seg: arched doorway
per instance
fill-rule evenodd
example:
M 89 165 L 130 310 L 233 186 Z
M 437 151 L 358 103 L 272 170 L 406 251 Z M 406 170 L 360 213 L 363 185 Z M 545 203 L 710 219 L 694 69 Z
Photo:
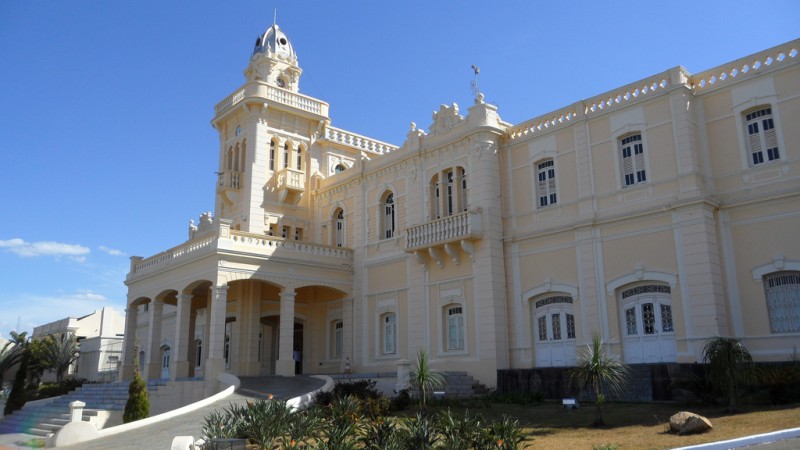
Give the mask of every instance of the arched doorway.
M 162 357 L 161 364 L 161 373 L 160 378 L 165 379 L 170 379 L 170 361 L 171 349 L 169 345 L 163 345 L 161 348 Z
M 671 304 L 671 291 L 669 286 L 659 285 L 643 285 L 621 291 L 621 318 L 624 360 L 627 364 L 669 362 L 676 362 L 676 344 Z
M 576 328 L 572 297 L 567 295 L 548 295 L 533 302 L 533 337 L 535 353 L 535 367 L 553 367 L 574 366 L 575 360 Z

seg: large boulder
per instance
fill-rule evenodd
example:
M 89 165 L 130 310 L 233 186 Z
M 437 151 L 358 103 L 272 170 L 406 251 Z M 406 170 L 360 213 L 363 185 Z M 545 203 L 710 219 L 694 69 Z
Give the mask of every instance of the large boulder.
M 670 431 L 680 435 L 702 433 L 708 431 L 714 427 L 708 419 L 700 415 L 690 412 L 682 411 L 671 416 L 669 421 Z

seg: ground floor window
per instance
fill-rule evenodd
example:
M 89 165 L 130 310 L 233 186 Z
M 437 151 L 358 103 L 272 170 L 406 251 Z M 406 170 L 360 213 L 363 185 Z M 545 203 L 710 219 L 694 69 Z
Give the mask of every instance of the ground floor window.
M 462 350 L 465 348 L 464 331 L 464 315 L 463 306 L 459 305 L 452 305 L 445 308 L 446 332 L 446 348 L 448 351 L 457 350 Z
M 396 315 L 393 313 L 389 313 L 381 316 L 382 332 L 382 350 L 383 354 L 392 354 L 396 353 Z
M 772 333 L 779 333 L 800 332 L 800 271 L 781 271 L 764 276 L 764 285 L 771 329 Z
M 537 367 L 558 367 L 575 365 L 576 322 L 573 307 L 573 298 L 568 295 L 554 295 L 550 294 L 533 302 L 535 363 Z
M 341 358 L 343 354 L 343 321 L 337 320 L 332 323 L 332 337 L 331 344 L 332 342 L 331 355 L 334 358 Z

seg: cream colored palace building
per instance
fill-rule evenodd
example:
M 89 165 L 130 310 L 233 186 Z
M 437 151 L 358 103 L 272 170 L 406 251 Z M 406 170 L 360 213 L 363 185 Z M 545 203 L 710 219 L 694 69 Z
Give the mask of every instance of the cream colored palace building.
M 498 369 L 572 366 L 580 347 L 599 334 L 613 349 L 627 363 L 690 363 L 700 360 L 704 340 L 716 335 L 740 338 L 758 360 L 788 360 L 800 342 L 800 72 L 799 39 L 695 75 L 680 66 L 515 125 L 503 121 L 498 110 L 479 93 L 466 111 L 453 104 L 439 107 L 426 130 L 413 124 L 400 147 L 332 126 L 326 102 L 300 93 L 301 68 L 289 37 L 274 24 L 259 37 L 245 72 L 246 82 L 216 106 L 212 125 L 219 133 L 219 174 L 214 209 L 189 226 L 188 241 L 149 258 L 133 257 L 127 280 L 126 354 L 122 378 L 131 378 L 135 343 L 147 378 L 215 377 L 223 371 L 240 375 L 392 372 L 426 348 L 442 369 L 465 371 L 488 386 L 496 385 Z

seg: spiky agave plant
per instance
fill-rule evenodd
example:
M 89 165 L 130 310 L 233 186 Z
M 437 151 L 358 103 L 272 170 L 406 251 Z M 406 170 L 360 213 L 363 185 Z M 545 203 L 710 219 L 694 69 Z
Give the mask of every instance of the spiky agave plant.
M 576 366 L 569 370 L 569 377 L 577 382 L 582 388 L 588 385 L 592 388 L 595 398 L 596 416 L 593 425 L 598 426 L 606 425 L 602 416 L 602 406 L 605 402 L 604 389 L 617 395 L 621 393 L 629 375 L 629 369 L 627 365 L 612 357 L 607 354 L 607 346 L 598 335 L 594 335 L 591 343 L 577 357 Z

